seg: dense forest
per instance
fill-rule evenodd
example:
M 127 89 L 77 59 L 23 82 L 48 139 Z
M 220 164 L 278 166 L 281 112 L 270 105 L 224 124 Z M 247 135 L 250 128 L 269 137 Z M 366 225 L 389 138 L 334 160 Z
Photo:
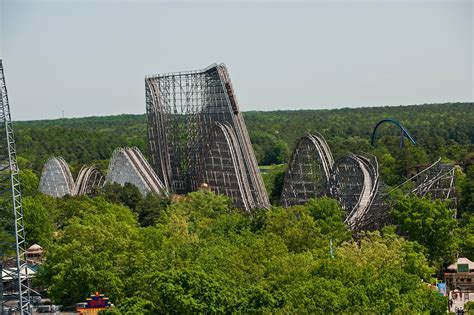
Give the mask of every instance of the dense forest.
M 143 197 L 133 185 L 109 185 L 92 196 L 55 199 L 40 194 L 36 191 L 43 163 L 51 156 L 63 156 L 76 174 L 82 165 L 94 163 L 105 171 L 114 148 L 122 146 L 135 146 L 147 153 L 146 119 L 144 115 L 129 115 L 18 122 L 14 122 L 24 196 L 25 218 L 28 244 L 38 243 L 46 249 L 46 258 L 34 283 L 47 289 L 47 294 L 54 302 L 69 306 L 82 301 L 96 290 L 106 293 L 117 306 L 110 314 L 203 313 L 424 313 L 442 314 L 446 312 L 447 300 L 429 287 L 458 254 L 474 259 L 474 103 L 450 103 L 428 105 L 325 110 L 245 112 L 244 116 L 270 198 L 275 206 L 248 214 L 234 209 L 227 198 L 203 191 L 167 198 L 150 194 Z M 457 164 L 457 210 L 450 210 L 444 202 L 394 193 L 391 214 L 394 225 L 375 232 L 362 231 L 353 235 L 343 223 L 343 210 L 337 202 L 328 198 L 313 199 L 305 205 L 283 209 L 277 205 L 286 164 L 297 140 L 307 132 L 318 132 L 325 136 L 336 158 L 348 151 L 374 153 L 378 158 L 383 179 L 390 186 L 397 185 L 413 172 L 414 166 L 431 164 L 438 158 Z M 378 130 L 376 146 L 371 146 L 370 139 L 374 125 L 380 120 L 389 117 L 399 120 L 417 140 L 416 146 L 407 141 L 404 148 L 399 147 L 399 129 L 385 124 Z
M 255 112 L 245 112 L 244 117 L 259 164 L 266 165 L 286 163 L 290 153 L 297 140 L 307 132 L 319 132 L 325 137 L 336 156 L 348 151 L 361 151 L 372 152 L 376 150 L 370 146 L 370 137 L 376 123 L 382 119 L 390 117 L 398 120 L 407 128 L 417 141 L 420 157 L 416 163 L 426 163 L 438 157 L 462 163 L 466 155 L 473 151 L 474 131 L 474 103 L 444 104 L 359 108 L 349 108 L 330 110 L 314 110 Z M 102 161 L 109 159 L 114 149 L 119 146 L 136 146 L 145 154 L 147 150 L 146 116 L 142 115 L 120 115 L 115 116 L 16 122 L 15 129 L 19 154 L 30 162 L 29 166 L 39 172 L 46 159 L 53 155 L 60 155 L 73 165 Z M 390 125 L 380 127 L 378 143 L 389 143 L 390 136 L 399 135 L 399 130 Z

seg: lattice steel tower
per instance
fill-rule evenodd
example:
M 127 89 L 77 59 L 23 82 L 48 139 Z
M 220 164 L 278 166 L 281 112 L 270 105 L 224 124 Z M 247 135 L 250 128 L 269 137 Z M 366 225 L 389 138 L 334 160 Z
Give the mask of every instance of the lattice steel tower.
M 1 91 L 0 106 L 0 220 L 2 227 L 2 233 L 0 237 L 1 264 L 2 274 L 0 283 L 2 291 L 1 301 L 2 313 L 7 300 L 12 300 L 18 302 L 14 307 L 18 307 L 20 314 L 31 314 L 30 293 L 27 265 L 25 257 L 25 234 L 19 176 L 19 170 L 16 158 L 16 150 L 4 74 L 2 60 L 0 60 L 0 87 Z M 4 283 L 10 284 L 5 287 Z

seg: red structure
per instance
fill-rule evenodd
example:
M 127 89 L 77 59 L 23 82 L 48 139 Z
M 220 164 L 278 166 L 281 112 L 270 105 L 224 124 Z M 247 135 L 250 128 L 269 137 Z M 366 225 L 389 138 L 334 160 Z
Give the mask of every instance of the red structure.
M 97 314 L 102 310 L 109 308 L 114 306 L 110 303 L 108 296 L 107 298 L 104 294 L 99 294 L 99 292 L 96 292 L 95 295 L 91 295 L 89 299 L 88 297 L 85 302 L 76 304 L 76 311 L 80 314 Z

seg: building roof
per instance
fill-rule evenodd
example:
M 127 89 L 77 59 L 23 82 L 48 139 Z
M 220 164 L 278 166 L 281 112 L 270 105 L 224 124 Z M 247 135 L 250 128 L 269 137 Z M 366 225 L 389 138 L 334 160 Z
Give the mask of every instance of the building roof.
M 460 257 L 456 262 L 448 266 L 447 269 L 451 271 L 457 271 L 457 265 L 460 264 L 468 264 L 469 268 L 469 270 L 474 270 L 474 262 L 473 262 L 468 259 L 464 257 Z
M 2 271 L 2 279 L 6 281 L 12 280 L 13 279 L 17 279 L 16 274 L 16 269 L 14 268 L 4 268 Z M 33 276 L 37 273 L 34 269 L 29 266 L 25 267 L 24 265 L 20 270 L 20 278 L 24 278 L 27 274 L 29 278 Z
M 30 246 L 27 250 L 27 252 L 42 252 L 43 248 L 39 245 L 38 244 L 34 244 Z

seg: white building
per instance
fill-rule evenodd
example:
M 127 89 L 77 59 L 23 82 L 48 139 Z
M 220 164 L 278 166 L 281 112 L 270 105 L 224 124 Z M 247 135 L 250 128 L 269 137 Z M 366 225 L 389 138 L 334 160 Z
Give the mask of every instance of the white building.
M 474 263 L 466 258 L 458 258 L 456 263 L 449 265 L 444 275 L 449 298 L 450 311 L 454 312 L 458 309 L 464 309 L 464 304 L 470 301 L 474 301 Z

